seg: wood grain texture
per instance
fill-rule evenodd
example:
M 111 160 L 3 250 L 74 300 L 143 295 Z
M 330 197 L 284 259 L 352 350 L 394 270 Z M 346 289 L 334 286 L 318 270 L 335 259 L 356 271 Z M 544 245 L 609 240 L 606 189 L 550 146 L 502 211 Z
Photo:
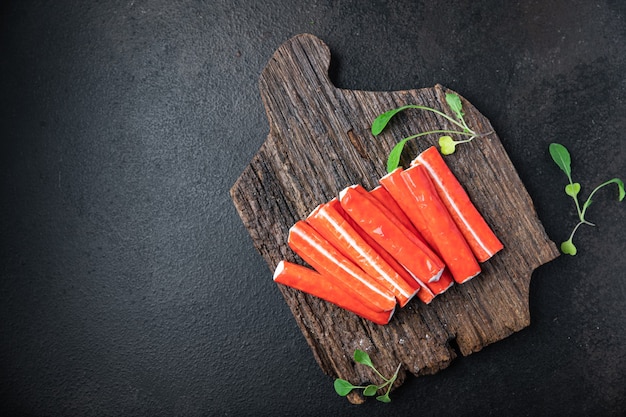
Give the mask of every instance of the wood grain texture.
M 468 101 L 462 98 L 468 124 L 476 131 L 490 134 L 458 148 L 446 161 L 504 245 L 504 250 L 482 265 L 483 272 L 469 283 L 457 285 L 426 306 L 416 299 L 397 312 L 388 326 L 378 326 L 317 298 L 283 286 L 278 286 L 322 370 L 329 375 L 346 379 L 356 384 L 377 380 L 369 368 L 354 365 L 351 354 L 357 348 L 367 351 L 383 373 L 391 374 L 401 362 L 402 368 L 396 387 L 402 384 L 408 372 L 415 375 L 432 374 L 448 366 L 458 353 L 468 355 L 529 325 L 530 320 L 528 298 L 531 275 L 534 269 L 560 255 L 557 248 L 547 236 L 536 214 L 531 200 L 492 126 Z M 305 218 L 317 205 L 333 198 L 346 186 L 357 183 L 371 190 L 384 174 L 387 155 L 400 138 L 420 131 L 453 127 L 444 119 L 428 112 L 410 111 L 398 115 L 381 135 L 374 137 L 369 130 L 370 122 L 381 112 L 406 104 L 428 105 L 452 115 L 445 102 L 445 88 L 441 86 L 404 91 L 380 92 L 345 90 L 334 87 L 328 76 L 330 53 L 326 45 L 313 35 L 303 34 L 290 39 L 276 50 L 260 77 L 260 89 L 270 127 L 268 137 L 231 189 L 231 197 L 257 249 L 267 262 L 270 270 L 258 276 L 272 285 L 271 273 L 281 259 L 303 263 L 287 246 L 288 228 L 298 220 Z M 434 136 L 410 142 L 402 155 L 404 165 L 438 139 Z M 364 400 L 354 392 L 348 399 L 355 404 Z

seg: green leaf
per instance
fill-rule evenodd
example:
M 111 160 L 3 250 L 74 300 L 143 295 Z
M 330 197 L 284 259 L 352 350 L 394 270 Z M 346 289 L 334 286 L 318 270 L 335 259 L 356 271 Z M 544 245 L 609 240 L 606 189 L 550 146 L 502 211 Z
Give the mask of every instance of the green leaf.
M 387 392 L 386 394 L 376 397 L 377 400 L 384 403 L 390 403 L 391 401 L 390 397 L 389 396 Z
M 573 256 L 577 254 L 577 249 L 576 247 L 571 240 L 568 240 L 561 243 L 561 250 L 564 254 L 568 254 Z
M 368 354 L 362 350 L 356 349 L 354 353 L 354 361 L 361 364 L 368 366 L 373 368 L 373 364 Z
M 452 138 L 451 136 L 441 136 L 439 139 L 440 152 L 444 155 L 449 155 L 455 152 L 455 149 L 456 143 Z
M 409 108 L 414 107 L 409 105 L 410 106 L 404 106 L 393 109 L 383 113 L 376 117 L 372 123 L 371 130 L 372 134 L 375 136 L 381 133 L 385 128 L 393 116 L 400 112 Z
M 565 186 L 565 190 L 566 194 L 572 197 L 576 197 L 580 191 L 581 187 L 579 183 L 572 183 Z
M 569 152 L 563 145 L 556 143 L 551 143 L 549 146 L 549 151 L 551 156 L 554 161 L 569 178 L 571 174 L 571 160 Z
M 402 140 L 396 144 L 390 153 L 388 157 L 387 164 L 387 170 L 389 173 L 395 170 L 400 164 L 400 160 L 401 156 L 404 146 L 410 138 L 409 137 Z
M 372 385 L 369 385 L 364 389 L 363 394 L 365 396 L 372 396 L 376 395 L 377 391 L 379 387 L 376 385 L 370 384 Z
M 464 115 L 462 111 L 462 103 L 460 98 L 457 94 L 451 93 L 446 93 L 446 101 L 451 110 L 454 112 L 459 119 L 462 119 Z
M 356 388 L 354 385 L 347 381 L 342 379 L 336 379 L 334 382 L 334 388 L 337 394 L 341 396 L 345 396 L 351 392 L 354 388 Z

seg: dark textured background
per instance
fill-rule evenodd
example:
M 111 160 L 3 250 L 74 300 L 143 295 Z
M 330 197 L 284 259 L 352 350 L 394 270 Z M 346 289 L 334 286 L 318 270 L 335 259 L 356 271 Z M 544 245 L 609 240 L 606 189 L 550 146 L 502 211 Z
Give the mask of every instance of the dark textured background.
M 566 178 L 551 161 L 546 149 L 552 140 L 565 144 L 572 153 L 574 174 L 586 193 L 598 183 L 615 176 L 626 177 L 626 48 L 626 3 L 619 1 L 292 1 L 15 1 L 3 4 L 0 31 L 0 181 L 0 414 L 32 416 L 366 416 L 373 415 L 468 416 L 617 416 L 626 414 L 626 203 L 617 204 L 615 188 L 599 193 L 588 215 L 598 226 L 579 230 L 579 256 L 563 256 L 536 271 L 530 288 L 532 326 L 469 357 L 457 359 L 448 369 L 432 377 L 410 378 L 385 406 L 372 400 L 355 407 L 333 393 L 332 379 L 321 373 L 261 257 L 257 254 L 229 198 L 228 190 L 267 136 L 268 127 L 256 82 L 274 49 L 295 34 L 309 31 L 327 43 L 332 51 L 331 78 L 338 87 L 371 90 L 413 89 L 440 83 L 461 93 L 491 120 L 527 188 L 550 237 L 557 242 L 565 239 L 576 221 L 573 204 L 562 191 Z

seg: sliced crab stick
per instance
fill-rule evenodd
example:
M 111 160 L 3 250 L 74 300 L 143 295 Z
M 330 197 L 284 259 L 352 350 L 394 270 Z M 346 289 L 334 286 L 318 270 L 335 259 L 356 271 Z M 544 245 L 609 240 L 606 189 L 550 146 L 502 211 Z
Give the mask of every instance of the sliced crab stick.
M 328 203 L 344 217 L 349 223 L 361 236 L 396 272 L 399 275 L 413 288 L 417 291 L 417 298 L 423 302 L 428 304 L 438 295 L 444 292 L 453 285 L 454 282 L 450 274 L 448 268 L 444 270 L 439 280 L 432 282 L 424 283 L 420 280 L 416 278 L 392 256 L 370 236 L 349 216 L 345 213 L 338 200 L 334 199 Z
M 332 206 L 359 234 L 394 270 L 407 283 L 418 292 L 417 296 L 422 302 L 429 303 L 436 295 L 427 286 L 427 285 L 412 276 L 401 264 L 397 262 L 395 258 L 381 246 L 356 223 L 343 209 L 337 199 L 333 199 L 328 204 Z M 444 270 L 442 277 L 446 274 L 447 270 Z
M 371 192 L 367 192 L 363 187 L 356 185 L 352 187 L 364 197 L 370 200 L 382 214 L 399 228 L 404 234 L 408 238 L 431 258 L 437 260 L 438 266 L 442 267 L 446 266 L 428 244 L 424 238 L 411 222 L 410 227 L 405 226 L 405 222 L 398 217 L 402 217 L 410 222 L 405 214 L 395 213 L 373 196 Z M 416 281 L 421 282 L 411 271 L 406 268 L 404 268 L 411 276 Z M 431 278 L 429 282 L 437 281 L 441 276 L 438 275 Z
M 399 221 L 408 229 L 415 234 L 419 236 L 419 233 L 410 221 L 406 214 L 398 204 L 384 187 L 379 185 L 370 191 L 369 190 L 369 194 L 375 198 L 379 203 L 392 213 L 395 217 Z
M 378 281 L 392 292 L 402 307 L 416 294 L 417 290 L 411 287 L 394 270 L 359 234 L 342 216 L 342 215 L 329 204 L 321 204 L 307 217 L 306 221 L 329 242 L 356 264 L 365 272 Z
M 400 264 L 383 248 L 360 228 L 352 218 L 346 214 L 338 201 L 334 199 L 329 202 L 353 227 L 385 260 L 401 277 L 413 287 L 420 290 L 417 295 L 418 299 L 427 304 L 429 304 L 436 296 L 442 294 L 455 283 L 449 271 L 446 267 L 441 274 L 440 279 L 425 283 L 415 277 L 404 267 Z M 383 198 L 378 198 L 370 199 L 373 203 L 377 204 L 379 209 L 391 220 L 397 220 L 404 225 L 406 223 L 398 219 L 400 216 L 405 218 L 409 225 L 405 230 L 405 234 L 411 238 L 418 239 L 422 244 L 427 245 L 424 239 L 414 227 L 406 215 L 387 191 L 382 187 L 378 187 L 368 193 L 363 187 L 355 187 L 363 196 L 374 197 L 378 196 Z M 388 207 L 394 205 L 399 209 L 395 210 Z M 402 224 L 398 226 L 402 229 Z M 384 189 L 384 193 L 380 191 Z M 410 233 L 414 232 L 414 236 Z
M 351 186 L 341 191 L 339 198 L 341 205 L 346 213 L 369 235 L 394 257 L 397 261 L 413 274 L 416 278 L 425 283 L 432 279 L 438 279 L 443 271 L 444 266 L 438 256 L 433 258 L 427 255 L 426 247 L 421 247 L 408 237 L 403 230 L 380 210 L 368 197 L 357 190 L 361 186 Z
M 456 283 L 463 283 L 480 273 L 480 267 L 467 243 L 439 197 L 427 173 L 423 167 L 416 165 L 405 171 L 399 168 L 381 178 L 380 182 L 389 192 L 403 209 L 414 225 L 430 245 L 439 255 L 449 269 Z
M 483 263 L 503 248 L 503 245 L 478 211 L 462 186 L 449 168 L 436 147 L 430 147 L 419 155 L 412 163 L 422 165 L 427 171 L 434 184 L 438 194 L 465 238 L 478 261 Z
M 420 240 L 423 244 L 428 245 L 424 238 L 415 228 L 406 214 L 385 188 L 379 185 L 368 193 L 376 199 L 378 203 L 383 206 L 382 209 L 388 217 L 397 219 L 408 230 L 414 234 L 415 238 Z M 419 281 L 414 279 L 409 275 L 409 279 L 418 282 L 427 288 L 418 298 L 428 304 L 434 297 L 443 293 L 453 285 L 454 281 L 448 268 L 445 268 L 439 280 L 429 282 L 424 284 Z M 409 271 L 403 270 L 407 273 Z
M 382 325 L 387 324 L 390 320 L 393 314 L 394 310 L 380 312 L 369 309 L 359 301 L 355 299 L 354 295 L 346 291 L 334 276 L 329 277 L 323 276 L 310 268 L 283 260 L 277 266 L 273 276 L 273 280 L 278 283 L 294 288 L 325 300 L 351 312 L 363 318 Z
M 417 294 L 417 298 L 421 301 L 426 304 L 430 304 L 432 301 L 436 296 L 429 288 L 424 285 L 426 284 L 422 284 L 425 288 L 421 288 L 419 292 Z
M 305 221 L 300 220 L 289 229 L 288 243 L 291 249 L 295 252 L 306 262 L 322 275 L 336 277 L 346 291 L 354 293 L 358 300 L 371 309 L 377 311 L 388 311 L 395 308 L 396 300 L 392 293 L 377 281 L 373 279 L 341 253 Z
M 431 258 L 437 262 L 437 267 L 443 268 L 445 265 L 439 257 L 437 253 L 435 253 L 424 238 L 413 225 L 411 228 L 405 227 L 404 222 L 399 219 L 394 213 L 373 196 L 364 187 L 357 185 L 351 187 L 367 199 L 391 222 L 404 233 L 404 235 L 408 238 Z M 438 275 L 430 279 L 430 281 L 435 281 L 439 279 L 440 275 Z M 418 278 L 414 276 L 414 280 L 418 280 Z M 408 272 L 412 274 L 410 270 Z
M 439 280 L 431 282 L 426 283 L 426 285 L 431 292 L 436 295 L 439 295 L 443 293 L 453 286 L 454 282 L 455 282 L 448 268 L 445 268 Z
M 426 171 L 423 167 L 417 165 L 402 172 L 401 176 L 409 187 L 410 193 L 416 203 L 417 210 L 412 211 L 419 220 L 420 225 L 415 225 L 425 238 L 446 263 L 455 281 L 462 284 L 480 273 L 480 267 L 467 242 L 453 220 L 437 193 L 435 188 Z
M 385 188 L 381 186 L 367 193 L 363 187 L 357 187 L 356 189 L 369 197 L 375 197 L 371 201 L 391 220 L 399 227 L 403 230 L 408 237 L 425 250 L 430 257 L 435 258 L 439 257 L 437 253 L 433 251 L 429 244 L 419 231 L 415 227 L 406 214 Z M 377 199 L 375 194 L 371 194 L 378 189 L 385 190 L 386 195 L 384 201 L 381 199 Z M 384 195 L 382 192 L 377 192 L 378 196 Z

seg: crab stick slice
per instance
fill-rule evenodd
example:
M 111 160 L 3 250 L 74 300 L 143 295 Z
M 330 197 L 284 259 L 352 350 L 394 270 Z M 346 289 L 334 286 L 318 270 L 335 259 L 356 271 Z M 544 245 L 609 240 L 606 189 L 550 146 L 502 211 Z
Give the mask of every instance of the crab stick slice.
M 333 199 L 328 204 L 332 206 L 352 227 L 394 270 L 403 280 L 418 292 L 418 298 L 423 299 L 419 295 L 419 290 L 424 289 L 428 292 L 430 291 L 425 284 L 413 277 L 402 265 L 398 263 L 394 257 L 390 254 L 360 227 L 343 209 L 337 199 Z
M 400 264 L 382 247 L 360 228 L 352 218 L 346 214 L 337 199 L 333 199 L 328 204 L 332 206 L 361 236 L 405 281 L 418 292 L 416 297 L 428 305 L 437 295 L 441 294 L 451 287 L 454 282 L 448 268 L 444 269 L 439 280 L 426 283 L 422 282 L 409 273 L 409 271 Z M 363 195 L 367 195 L 367 192 L 362 192 Z M 391 217 L 389 213 L 385 213 Z M 410 226 L 415 230 L 412 225 Z
M 414 288 L 419 289 L 417 296 L 422 302 L 428 304 L 438 295 L 442 294 L 455 283 L 450 273 L 449 269 L 445 268 L 438 280 L 432 280 L 428 283 L 424 283 L 420 280 L 416 278 L 392 256 L 357 225 L 352 218 L 346 214 L 337 199 L 333 199 L 328 204 L 332 205 L 352 226 L 383 258 L 405 281 Z M 410 222 L 410 232 L 414 232 L 416 236 L 410 235 L 408 226 L 405 232 L 410 238 L 414 237 L 427 246 L 427 244 L 424 239 L 414 227 Z M 373 203 L 380 203 L 379 208 L 391 219 L 395 219 L 391 212 L 387 210 L 387 205 L 383 204 L 379 199 L 374 199 Z M 384 190 L 388 198 L 385 202 L 389 204 L 393 203 L 398 207 L 396 203 L 384 188 L 376 188 Z M 363 187 L 355 188 L 364 195 L 373 195 L 371 191 L 367 193 Z M 406 217 L 403 211 L 394 214 Z M 379 191 L 380 195 L 385 195 Z
M 425 288 L 421 288 L 419 292 L 417 294 L 417 298 L 421 301 L 426 304 L 430 304 L 432 301 L 436 296 L 430 289 L 423 284 Z
M 425 169 L 418 164 L 404 171 L 400 168 L 383 177 L 380 181 L 404 210 L 414 225 L 431 246 L 443 260 L 457 283 L 463 283 L 477 275 L 480 271 L 480 267 L 470 248 L 439 197 Z
M 342 215 L 329 204 L 321 204 L 309 216 L 306 221 L 328 241 L 357 265 L 365 272 L 378 281 L 392 292 L 402 308 L 418 292 L 404 281 L 394 270 L 359 234 L 342 216 Z
M 443 268 L 445 265 L 438 255 L 432 249 L 422 235 L 416 230 L 414 226 L 406 227 L 402 221 L 389 209 L 378 200 L 371 195 L 371 193 L 366 191 L 364 187 L 356 185 L 351 187 L 358 192 L 372 204 L 390 221 L 403 232 L 405 236 L 421 249 L 427 255 L 437 263 L 437 267 Z M 440 275 L 436 275 L 429 281 L 435 281 L 439 279 Z M 420 280 L 414 276 L 414 280 Z M 410 270 L 408 271 L 413 275 Z
M 381 186 L 374 189 L 367 195 L 375 197 L 375 194 L 371 194 L 376 190 L 385 190 L 386 195 L 384 200 L 375 198 L 372 200 L 386 216 L 396 223 L 396 225 L 404 230 L 405 234 L 412 240 L 416 242 L 420 247 L 424 247 L 428 255 L 434 258 L 439 256 L 432 249 L 427 241 L 411 222 L 411 221 L 406 214 L 385 188 Z M 385 195 L 381 191 L 376 195 L 380 196 Z M 361 192 L 365 193 L 365 190 L 360 187 L 359 190 L 364 190 Z
M 426 285 L 431 292 L 436 295 L 439 295 L 443 293 L 453 286 L 454 282 L 455 282 L 448 268 L 445 268 L 439 280 L 431 282 L 426 283 Z
M 478 261 L 483 263 L 503 248 L 502 244 L 473 204 L 466 192 L 435 147 L 430 147 L 419 155 L 412 163 L 422 165 L 427 171 L 434 184 L 438 194 L 465 238 Z
M 408 237 L 402 229 L 388 217 L 371 201 L 369 197 L 358 190 L 359 185 L 346 188 L 340 192 L 339 200 L 345 212 L 369 235 L 394 257 L 397 261 L 413 274 L 416 278 L 425 283 L 432 279 L 438 279 L 443 271 L 444 266 L 438 257 L 432 258 L 425 251 L 426 247 L 421 247 Z
M 369 308 L 376 311 L 388 311 L 395 308 L 396 300 L 392 293 L 377 281 L 373 279 L 341 253 L 305 221 L 300 220 L 289 229 L 288 243 L 292 250 L 297 253 L 300 257 L 321 274 L 328 277 L 332 276 L 337 278 L 346 291 L 354 294 L 357 299 Z
M 422 235 L 415 228 L 406 214 L 385 188 L 380 186 L 370 191 L 369 195 L 375 198 L 374 203 L 377 203 L 385 215 L 407 227 L 405 232 L 411 239 L 416 239 L 423 244 L 427 246 L 428 244 Z M 412 276 L 406 269 L 399 265 L 409 276 L 409 280 L 419 283 L 426 290 L 419 298 L 428 304 L 436 296 L 441 294 L 446 291 L 453 285 L 454 281 L 448 268 L 445 268 L 438 280 L 431 280 L 425 284 Z M 358 188 L 359 191 L 364 192 L 364 189 Z
M 371 247 L 375 249 L 392 268 L 412 287 L 419 290 L 416 297 L 428 305 L 437 295 L 442 294 L 455 284 L 449 269 L 445 268 L 441 274 L 440 279 L 424 283 L 415 277 L 381 246 L 364 231 L 359 226 L 351 217 L 346 214 L 337 199 L 332 199 L 328 204 L 332 205 L 334 209 L 338 211 L 367 242 Z M 422 242 L 426 244 L 424 239 L 411 224 L 412 230 L 415 230 L 416 236 Z M 364 195 L 368 195 L 364 188 L 357 186 L 356 190 L 360 191 Z M 384 207 L 381 207 L 384 213 L 392 219 L 390 212 L 386 212 Z M 410 238 L 412 236 L 405 231 Z
M 415 234 L 419 236 L 419 233 L 415 228 L 406 214 L 398 204 L 389 193 L 383 186 L 379 185 L 370 191 L 369 194 L 375 198 L 382 206 L 394 215 L 396 219 L 400 222 L 409 230 Z
M 346 291 L 337 278 L 333 276 L 329 277 L 323 276 L 310 268 L 283 260 L 277 265 L 272 279 L 277 283 L 288 286 L 307 293 L 325 300 L 368 320 L 381 325 L 388 324 L 395 310 L 385 311 L 381 312 L 370 309 L 359 301 L 355 299 L 354 295 Z

